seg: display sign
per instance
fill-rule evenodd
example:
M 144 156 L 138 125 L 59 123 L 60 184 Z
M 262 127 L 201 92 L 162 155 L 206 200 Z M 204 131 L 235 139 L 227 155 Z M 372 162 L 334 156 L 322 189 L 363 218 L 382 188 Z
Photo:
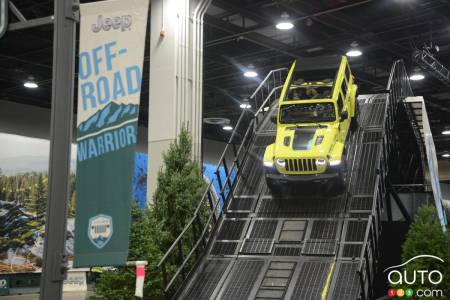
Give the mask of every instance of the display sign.
M 132 197 L 132 184 L 134 157 L 137 134 L 137 126 L 147 19 L 149 0 L 113 0 L 85 4 L 81 4 L 78 98 L 77 133 L 76 217 L 75 230 L 75 267 L 125 265 L 128 254 L 128 239 L 130 224 L 130 212 Z

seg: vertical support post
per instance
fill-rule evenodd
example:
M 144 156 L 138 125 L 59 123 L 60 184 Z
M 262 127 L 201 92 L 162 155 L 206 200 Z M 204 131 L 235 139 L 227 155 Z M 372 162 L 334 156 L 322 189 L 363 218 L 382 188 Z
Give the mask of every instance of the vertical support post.
M 54 28 L 53 51 L 53 73 L 50 144 L 49 176 L 44 248 L 40 300 L 54 299 L 62 299 L 62 285 L 66 272 L 65 260 L 66 220 L 68 197 L 71 150 L 72 137 L 74 67 L 75 47 L 75 24 L 77 20 L 77 8 L 72 0 L 54 0 L 54 7 L 55 21 Z
M 0 38 L 6 33 L 8 25 L 9 20 L 8 15 L 8 2 L 10 1 L 6 0 L 0 0 Z
M 228 187 L 228 191 L 227 198 L 228 199 L 231 194 L 231 199 L 235 198 L 233 196 L 232 184 L 230 179 L 230 175 L 229 171 L 233 171 L 232 170 L 228 170 L 228 167 L 226 163 L 226 159 L 224 156 L 223 160 L 223 164 L 226 178 L 226 183 Z M 224 204 L 225 206 L 225 203 Z

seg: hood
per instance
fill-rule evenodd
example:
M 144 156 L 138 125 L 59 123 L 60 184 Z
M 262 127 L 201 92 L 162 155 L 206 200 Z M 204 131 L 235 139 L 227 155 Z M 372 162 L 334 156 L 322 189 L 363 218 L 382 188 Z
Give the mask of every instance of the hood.
M 302 157 L 315 157 L 321 153 L 328 154 L 338 131 L 333 126 L 327 125 L 323 127 L 315 126 L 286 126 L 279 131 L 275 145 L 275 158 L 281 158 L 298 157 L 300 151 Z

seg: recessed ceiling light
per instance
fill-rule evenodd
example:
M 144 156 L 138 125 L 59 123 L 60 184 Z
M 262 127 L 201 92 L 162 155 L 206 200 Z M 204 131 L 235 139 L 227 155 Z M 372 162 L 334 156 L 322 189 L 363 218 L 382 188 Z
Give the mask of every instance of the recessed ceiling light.
M 233 127 L 229 125 L 225 125 L 221 128 L 226 131 L 230 131 L 234 128 Z
M 346 56 L 351 57 L 357 57 L 362 55 L 362 51 L 361 51 L 357 49 L 353 49 L 349 50 L 346 54 Z
M 419 81 L 424 79 L 426 77 L 422 74 L 420 73 L 416 73 L 410 76 L 410 80 L 415 81 Z
M 450 153 L 444 153 L 446 154 L 442 154 L 442 157 L 446 158 L 450 158 Z
M 276 24 L 276 28 L 280 30 L 289 30 L 293 28 L 294 26 L 294 24 L 290 21 L 289 20 L 289 16 L 285 11 L 281 16 L 281 21 Z
M 30 81 L 25 82 L 23 85 L 25 86 L 23 87 L 34 89 L 34 88 L 38 88 L 38 84 L 36 82 Z
M 450 130 L 446 130 L 442 131 L 442 134 L 445 135 L 450 135 Z

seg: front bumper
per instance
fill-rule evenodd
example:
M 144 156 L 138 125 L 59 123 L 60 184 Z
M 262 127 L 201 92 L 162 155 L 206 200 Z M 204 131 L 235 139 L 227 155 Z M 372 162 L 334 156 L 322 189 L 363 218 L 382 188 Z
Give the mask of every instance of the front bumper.
M 276 169 L 272 168 L 266 168 L 265 176 L 268 183 L 274 185 L 280 185 L 292 183 L 312 182 L 317 183 L 325 183 L 341 178 L 340 168 L 333 167 L 328 169 L 325 173 L 293 175 L 291 174 L 288 175 L 279 173 Z

